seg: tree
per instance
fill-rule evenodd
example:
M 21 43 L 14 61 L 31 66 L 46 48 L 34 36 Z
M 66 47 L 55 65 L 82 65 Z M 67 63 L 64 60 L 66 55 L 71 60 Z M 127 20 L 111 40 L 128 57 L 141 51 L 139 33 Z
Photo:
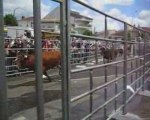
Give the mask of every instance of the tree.
M 127 35 L 128 35 L 128 41 L 131 41 L 131 33 L 129 31 Z
M 93 34 L 92 35 L 92 31 L 88 30 L 85 30 L 83 33 L 83 35 L 92 36 Z
M 141 35 L 141 38 L 144 38 L 145 36 L 145 34 L 143 32 Z
M 4 24 L 6 25 L 13 26 L 17 26 L 18 24 L 16 18 L 13 14 L 6 14 L 4 17 Z

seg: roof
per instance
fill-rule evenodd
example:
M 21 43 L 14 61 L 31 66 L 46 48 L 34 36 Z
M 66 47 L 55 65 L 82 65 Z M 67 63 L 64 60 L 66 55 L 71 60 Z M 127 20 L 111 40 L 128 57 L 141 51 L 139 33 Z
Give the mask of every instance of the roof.
M 55 17 L 55 20 L 60 20 L 60 7 L 59 6 L 57 7 L 47 14 L 43 19 L 54 19 Z M 78 12 L 74 11 L 71 10 L 71 16 L 74 16 L 78 18 L 85 18 L 89 20 L 94 20 L 92 18 L 82 15 Z
M 34 17 L 32 16 L 30 17 L 25 17 L 17 21 L 26 21 L 33 20 Z
M 54 9 L 45 16 L 42 20 L 43 23 L 55 22 L 58 23 L 60 22 L 60 7 L 57 7 Z M 94 20 L 92 18 L 82 15 L 78 12 L 74 11 L 71 10 L 71 16 L 73 16 L 77 18 L 84 18 L 90 20 Z M 29 21 L 33 20 L 34 17 L 32 16 L 30 17 L 26 17 L 22 16 L 24 17 L 17 21 Z
M 149 32 L 150 32 L 150 27 L 140 27 L 143 29 Z
M 51 23 L 56 22 L 54 23 L 59 23 L 59 20 L 53 19 L 42 19 L 42 21 L 40 22 L 45 23 Z
M 119 36 L 124 36 L 124 32 L 125 31 L 121 30 L 119 31 L 118 31 L 113 34 L 110 35 Z

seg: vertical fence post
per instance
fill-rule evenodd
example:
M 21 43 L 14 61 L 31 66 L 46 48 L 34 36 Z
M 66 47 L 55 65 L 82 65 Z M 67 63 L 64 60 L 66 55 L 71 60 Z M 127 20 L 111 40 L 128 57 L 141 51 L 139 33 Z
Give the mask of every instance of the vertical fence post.
M 118 91 L 118 82 L 116 80 L 115 85 L 115 95 L 117 95 Z M 114 108 L 116 112 L 117 109 L 117 98 L 115 98 Z
M 105 38 L 107 38 L 107 16 L 105 14 Z
M 116 64 L 115 67 L 115 77 L 118 77 L 118 64 Z
M 5 54 L 4 50 L 5 52 L 4 48 L 5 50 L 4 45 L 4 33 L 3 35 L 4 30 L 4 26 L 3 23 L 4 25 L 3 16 L 3 0 L 0 0 L 0 48 L 1 52 L 0 59 L 0 120 L 8 120 L 8 116 L 7 105 L 7 84 L 5 74 L 6 70 L 5 72 Z
M 124 116 L 125 113 L 126 115 L 126 101 L 127 97 L 126 99 L 127 95 L 127 87 L 126 89 L 127 85 L 127 25 L 128 24 L 124 23 L 124 59 L 123 72 L 124 76 L 123 83 L 123 90 L 124 88 L 123 97 L 123 112 L 122 110 Z
M 105 74 L 104 72 L 105 78 L 105 83 L 109 82 L 108 81 L 108 70 L 107 66 L 105 66 L 104 70 Z M 106 103 L 107 100 L 107 86 L 105 86 L 104 91 L 104 99 Z M 105 106 L 104 109 L 104 119 L 106 120 L 107 118 L 107 106 Z
M 131 61 L 131 72 L 133 69 L 133 61 Z M 133 74 L 131 74 L 131 85 L 133 82 Z
M 60 16 L 61 20 L 60 18 L 61 26 L 61 53 L 62 57 L 61 60 L 61 64 L 62 70 L 61 68 L 62 75 L 61 73 L 62 77 L 61 75 L 62 81 L 62 119 L 65 120 L 69 120 L 70 118 L 70 18 L 69 20 L 70 14 L 70 0 L 63 0 L 61 4 L 60 5 L 60 14 L 61 12 Z
M 93 70 L 91 70 L 89 71 L 90 77 L 90 92 L 93 88 Z M 91 113 L 93 109 L 93 93 L 91 93 L 90 96 L 90 111 L 89 112 Z
M 95 42 L 95 64 L 98 64 L 98 48 L 97 39 Z
M 144 87 L 145 75 L 145 68 L 146 56 L 146 40 L 144 35 L 144 44 L 143 48 L 144 46 L 143 51 L 144 58 L 143 61 L 143 72 L 142 85 L 142 91 L 144 91 Z
M 136 58 L 135 61 L 135 68 L 138 68 L 138 58 Z M 139 78 L 138 77 L 138 70 L 136 70 L 135 75 L 135 79 Z M 135 92 L 137 89 L 137 82 L 135 82 Z
M 133 43 L 133 57 L 136 56 L 135 47 L 135 45 L 137 44 Z
M 34 30 L 35 46 L 35 57 L 36 55 L 35 64 L 35 69 L 36 67 L 35 71 L 36 87 L 36 92 L 37 108 L 37 114 L 38 120 L 44 120 L 44 102 L 43 87 L 42 70 L 42 51 L 41 34 L 41 8 L 40 10 L 41 6 L 41 1 L 39 0 L 33 0 L 33 12 L 34 20 L 33 18 L 34 22 Z

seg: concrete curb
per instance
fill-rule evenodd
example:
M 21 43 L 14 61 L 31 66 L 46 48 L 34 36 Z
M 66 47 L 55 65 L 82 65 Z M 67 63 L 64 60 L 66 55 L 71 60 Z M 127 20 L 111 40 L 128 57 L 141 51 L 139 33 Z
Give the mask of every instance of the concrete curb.
M 113 117 L 106 119 L 109 120 L 141 120 L 143 119 L 138 116 L 134 114 L 130 113 L 128 113 L 124 115 L 122 115 L 121 111 L 117 112 L 112 116 Z
M 143 90 L 145 91 L 140 91 L 138 94 L 143 96 L 150 97 L 150 91 L 148 90 Z

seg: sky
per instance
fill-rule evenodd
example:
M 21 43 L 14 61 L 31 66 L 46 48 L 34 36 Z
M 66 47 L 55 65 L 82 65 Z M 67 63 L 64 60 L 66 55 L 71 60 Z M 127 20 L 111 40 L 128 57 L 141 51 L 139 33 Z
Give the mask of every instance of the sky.
M 144 27 L 150 27 L 150 0 L 79 0 L 105 13 L 118 18 L 119 19 L 123 20 L 133 25 Z M 15 12 L 15 16 L 19 19 L 22 17 L 20 16 L 25 16 L 30 17 L 28 16 L 33 16 L 33 5 L 32 0 L 4 0 L 4 14 L 12 13 L 13 15 Z M 94 19 L 92 23 L 93 25 L 93 29 L 97 31 L 103 31 L 104 29 L 104 16 L 100 15 L 100 14 L 93 11 L 83 6 L 72 1 L 69 3 L 71 3 L 70 8 L 75 11 L 79 12 L 80 14 L 85 15 Z M 59 4 L 50 0 L 41 0 L 41 14 L 42 18 L 46 15 L 52 10 L 56 7 L 60 5 Z M 114 29 L 118 30 L 123 28 L 123 24 L 122 24 L 111 19 L 108 19 L 108 29 Z

